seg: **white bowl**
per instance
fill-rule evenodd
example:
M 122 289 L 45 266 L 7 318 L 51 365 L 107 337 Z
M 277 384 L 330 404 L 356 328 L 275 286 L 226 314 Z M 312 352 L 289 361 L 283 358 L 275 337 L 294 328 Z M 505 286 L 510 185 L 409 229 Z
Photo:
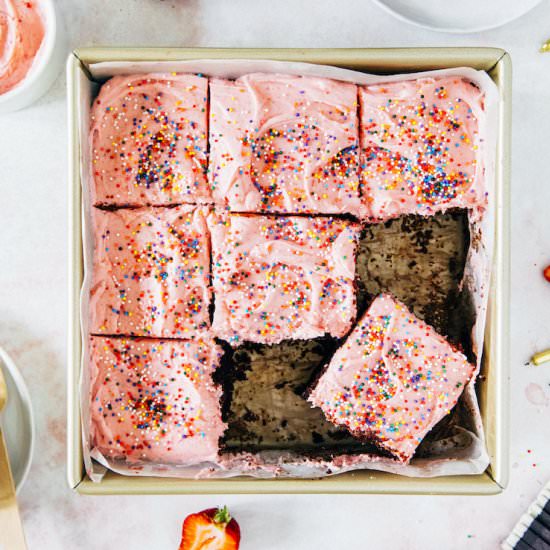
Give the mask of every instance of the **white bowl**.
M 55 5 L 55 0 L 39 0 L 44 19 L 45 31 L 43 42 L 28 73 L 20 83 L 10 90 L 0 96 L 0 115 L 21 109 L 31 104 L 41 97 L 51 86 L 61 71 L 67 54 L 66 49 L 66 39 L 65 28 L 59 14 L 59 10 Z

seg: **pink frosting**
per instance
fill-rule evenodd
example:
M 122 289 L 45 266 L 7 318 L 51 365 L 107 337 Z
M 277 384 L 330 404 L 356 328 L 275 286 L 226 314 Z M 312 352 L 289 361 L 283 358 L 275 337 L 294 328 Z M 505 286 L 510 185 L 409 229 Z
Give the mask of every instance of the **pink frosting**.
M 455 405 L 465 386 L 472 377 L 475 367 L 469 363 L 463 354 L 455 350 L 432 328 L 417 318 L 402 304 L 389 295 L 383 294 L 374 300 L 370 307 L 343 345 L 338 349 L 310 394 L 309 401 L 322 409 L 328 420 L 347 429 L 357 437 L 372 440 L 403 462 L 408 462 L 424 437 Z
M 359 206 L 357 93 L 356 85 L 326 79 L 275 74 L 248 74 L 234 81 L 214 79 L 210 82 L 210 178 L 215 202 L 238 212 L 309 213 L 357 213 Z
M 90 339 L 91 427 L 90 435 L 92 448 L 97 448 L 107 459 L 124 459 L 130 463 L 143 462 L 188 465 L 209 461 L 215 462 L 218 458 L 219 440 L 227 426 L 222 422 L 220 406 L 221 389 L 212 382 L 212 373 L 218 365 L 222 350 L 212 341 L 203 340 L 189 341 L 92 337 Z
M 0 95 L 12 89 L 24 80 L 30 70 L 43 42 L 45 31 L 45 27 L 39 1 L 35 0 L 30 1 L 18 0 L 0 0 Z
M 243 341 L 274 343 L 287 339 L 307 339 L 329 334 L 339 337 L 346 334 L 355 318 L 356 310 L 354 287 L 355 265 L 355 251 L 360 229 L 359 225 L 349 221 L 327 217 L 280 217 L 245 215 L 224 215 L 212 214 L 209 220 L 212 237 L 213 259 L 213 284 L 215 295 L 215 306 L 213 328 L 215 335 L 235 345 Z
M 211 195 L 206 176 L 207 158 L 207 79 L 189 74 L 156 74 L 152 74 L 114 77 L 103 85 L 94 103 L 91 115 L 92 203 L 96 205 L 165 205 L 179 203 L 211 202 Z
M 406 214 L 430 215 L 452 207 L 469 208 L 483 208 L 486 203 L 486 193 L 483 179 L 484 171 L 481 154 L 484 144 L 479 126 L 484 114 L 484 93 L 470 82 L 460 77 L 428 78 L 361 87 L 359 92 L 361 116 L 360 126 L 361 152 L 361 178 L 364 209 L 363 216 L 372 221 L 384 220 Z
M 207 330 L 209 326 L 209 306 L 210 298 L 209 275 L 210 249 L 204 209 L 190 206 L 181 206 L 173 208 L 151 207 L 110 211 L 93 209 L 94 235 L 93 279 L 90 298 L 90 331 L 97 334 L 189 338 Z

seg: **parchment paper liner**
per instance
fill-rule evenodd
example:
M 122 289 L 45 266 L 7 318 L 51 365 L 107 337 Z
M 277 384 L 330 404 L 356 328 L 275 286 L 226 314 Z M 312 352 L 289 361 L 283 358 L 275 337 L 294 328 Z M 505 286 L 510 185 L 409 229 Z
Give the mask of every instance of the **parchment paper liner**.
M 90 423 L 88 367 L 88 300 L 91 276 L 93 243 L 90 213 L 89 187 L 91 180 L 90 148 L 84 146 L 81 152 L 81 165 L 83 188 L 83 222 L 84 278 L 81 296 L 81 308 L 83 348 L 81 385 L 81 408 L 84 460 L 87 473 L 92 480 L 97 482 L 101 480 L 107 468 L 124 475 L 148 475 L 185 478 L 228 477 L 245 474 L 263 478 L 287 476 L 305 478 L 324 476 L 359 469 L 372 469 L 416 477 L 432 477 L 446 475 L 470 475 L 482 473 L 489 465 L 480 413 L 473 382 L 467 386 L 462 397 L 463 403 L 471 413 L 472 431 L 459 429 L 458 440 L 447 446 L 441 441 L 441 450 L 431 458 L 416 458 L 404 467 L 391 459 L 371 454 L 340 455 L 328 460 L 307 458 L 290 452 L 266 451 L 259 453 L 242 453 L 224 454 L 218 463 L 187 466 L 148 464 L 128 465 L 123 462 L 109 460 L 96 449 L 90 449 L 89 427 Z M 281 73 L 324 77 L 361 84 L 371 84 L 425 77 L 462 76 L 474 82 L 485 94 L 485 113 L 475 113 L 478 119 L 480 135 L 485 137 L 482 156 L 489 207 L 483 211 L 473 211 L 469 213 L 471 244 L 468 252 L 462 286 L 470 294 L 476 314 L 472 335 L 472 346 L 477 358 L 477 372 L 480 368 L 491 271 L 494 231 L 493 197 L 494 193 L 498 106 L 498 92 L 496 86 L 487 73 L 469 68 L 458 68 L 397 75 L 373 75 L 330 66 L 289 62 L 250 60 L 197 60 L 176 62 L 105 62 L 90 65 L 90 72 L 95 81 L 89 81 L 89 87 L 83 86 L 79 116 L 81 143 L 89 144 L 89 113 L 92 100 L 97 93 L 98 83 L 114 75 L 172 71 L 196 73 L 225 78 L 236 78 L 246 73 L 257 72 Z

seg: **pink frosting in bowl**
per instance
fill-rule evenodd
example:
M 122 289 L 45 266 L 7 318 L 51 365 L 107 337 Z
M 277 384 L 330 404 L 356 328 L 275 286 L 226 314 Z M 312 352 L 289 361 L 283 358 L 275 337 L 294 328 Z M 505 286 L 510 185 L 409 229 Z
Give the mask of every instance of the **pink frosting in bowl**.
M 44 16 L 40 2 L 36 0 L 29 1 L 21 0 L 0 0 L 0 94 L 4 94 L 18 86 L 26 77 L 31 69 L 44 42 L 46 32 Z
M 0 116 L 26 107 L 32 104 L 48 91 L 64 67 L 68 51 L 66 33 L 61 11 L 53 0 L 0 0 Z M 24 16 L 20 15 L 14 18 L 15 8 L 25 7 Z M 41 40 L 37 38 L 37 25 L 41 27 Z M 11 63 L 19 64 L 15 72 Z M 31 53 L 35 47 L 35 52 Z

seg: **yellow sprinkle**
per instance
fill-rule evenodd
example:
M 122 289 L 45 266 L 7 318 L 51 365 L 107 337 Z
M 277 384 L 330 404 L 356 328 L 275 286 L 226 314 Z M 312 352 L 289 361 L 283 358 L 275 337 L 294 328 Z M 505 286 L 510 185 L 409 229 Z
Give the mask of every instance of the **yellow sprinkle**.
M 550 361 L 550 349 L 534 354 L 531 360 L 532 363 L 537 366 L 543 363 Z

